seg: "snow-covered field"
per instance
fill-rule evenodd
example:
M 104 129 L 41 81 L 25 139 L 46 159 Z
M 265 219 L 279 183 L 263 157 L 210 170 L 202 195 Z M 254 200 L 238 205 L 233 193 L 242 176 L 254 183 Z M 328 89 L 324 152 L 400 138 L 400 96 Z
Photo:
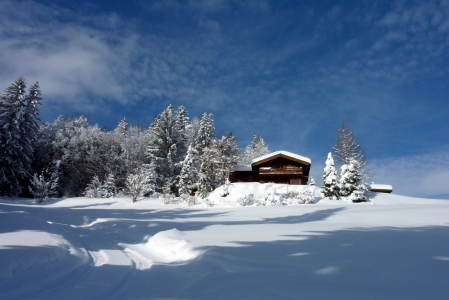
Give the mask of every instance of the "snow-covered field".
M 358 204 L 317 198 L 317 204 L 239 207 L 236 203 L 237 196 L 245 193 L 262 194 L 267 187 L 253 185 L 234 185 L 230 195 L 222 200 L 215 194 L 211 196 L 212 208 L 202 204 L 188 207 L 184 204 L 161 205 L 161 199 L 145 199 L 133 204 L 129 198 L 94 199 L 74 198 L 49 200 L 40 206 L 30 199 L 0 198 L 0 299 L 296 299 L 449 299 L 449 200 L 436 200 L 412 198 L 391 194 L 372 194 L 372 202 Z M 275 192 L 280 192 L 285 186 L 275 187 Z

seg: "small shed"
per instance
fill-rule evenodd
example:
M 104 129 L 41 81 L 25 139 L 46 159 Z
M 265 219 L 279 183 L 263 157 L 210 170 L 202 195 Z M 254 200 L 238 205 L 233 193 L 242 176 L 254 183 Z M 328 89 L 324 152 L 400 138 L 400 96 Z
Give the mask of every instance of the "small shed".
M 370 191 L 377 192 L 387 193 L 391 193 L 393 190 L 392 186 L 391 185 L 383 184 L 374 184 L 374 183 L 370 185 Z

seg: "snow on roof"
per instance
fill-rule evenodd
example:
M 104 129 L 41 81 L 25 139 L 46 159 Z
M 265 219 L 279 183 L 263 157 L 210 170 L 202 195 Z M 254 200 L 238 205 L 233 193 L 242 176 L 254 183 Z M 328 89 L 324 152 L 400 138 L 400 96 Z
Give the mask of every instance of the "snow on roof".
M 252 171 L 252 169 L 251 165 L 235 165 L 234 167 L 234 171 Z
M 371 190 L 386 190 L 391 191 L 393 190 L 392 185 L 382 184 L 371 184 L 370 187 Z
M 282 154 L 283 155 L 311 164 L 311 159 L 303 156 L 286 151 L 276 151 L 260 157 L 256 158 L 252 160 L 252 164 L 253 164 L 271 157 Z

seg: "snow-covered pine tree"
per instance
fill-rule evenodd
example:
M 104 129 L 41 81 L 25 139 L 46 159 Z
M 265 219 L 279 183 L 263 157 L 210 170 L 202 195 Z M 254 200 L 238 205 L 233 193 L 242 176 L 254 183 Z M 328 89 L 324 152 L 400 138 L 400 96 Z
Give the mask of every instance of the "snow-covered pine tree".
M 44 122 L 46 123 L 41 124 L 39 130 L 34 149 L 33 161 L 32 168 L 34 172 L 39 174 L 50 166 L 58 165 L 57 167 L 59 168 L 60 161 L 56 157 L 55 150 L 52 144 L 54 137 L 54 132 L 52 124 Z
M 309 179 L 308 184 L 310 186 L 316 186 L 316 183 L 313 177 L 310 177 L 310 181 Z
M 108 198 L 115 197 L 117 192 L 116 191 L 116 187 L 114 175 L 110 173 L 106 178 L 105 182 L 101 185 L 99 189 L 99 193 L 100 197 L 104 198 Z
M 186 130 L 186 129 L 189 125 L 189 120 L 188 113 L 184 106 L 180 105 L 182 106 L 179 106 L 176 112 L 176 119 L 178 123 L 179 121 L 179 126 L 181 129 L 182 130 Z
M 117 133 L 123 135 L 123 136 L 126 135 L 128 124 L 126 117 L 123 117 L 121 121 L 119 123 L 116 129 L 115 130 Z
M 166 167 L 165 180 L 165 184 L 163 188 L 163 193 L 166 194 L 173 194 L 177 193 L 177 189 L 176 182 L 177 175 L 175 174 L 177 167 L 175 164 L 173 157 L 177 150 L 176 144 L 173 144 L 168 154 L 166 161 Z
M 138 168 L 148 161 L 146 154 L 146 149 L 152 133 L 149 130 L 144 132 L 137 126 L 129 125 L 126 118 L 124 117 L 113 131 L 106 132 L 104 138 L 105 142 L 102 146 L 105 150 L 105 172 L 114 174 L 117 189 L 124 189 L 126 178 L 130 170 L 134 170 Z
M 189 145 L 195 146 L 198 139 L 198 135 L 200 126 L 200 120 L 196 115 L 192 120 L 186 127 L 186 135 L 188 142 Z
M 56 159 L 61 161 L 61 172 L 60 181 L 64 195 L 74 195 L 78 196 L 83 194 L 87 186 L 94 176 L 98 175 L 102 181 L 106 173 L 105 155 L 109 152 L 105 147 L 105 132 L 100 129 L 98 125 L 90 126 L 88 120 L 83 116 L 72 117 L 60 116 L 53 124 L 53 129 L 55 132 L 55 137 L 53 141 L 53 146 L 56 153 Z
M 34 173 L 32 178 L 28 187 L 30 192 L 36 200 L 37 203 L 42 203 L 48 199 L 48 197 L 57 196 L 58 192 L 57 190 L 58 184 L 58 180 L 59 178 L 57 170 L 50 172 L 49 170 L 45 170 L 39 175 L 36 173 Z
M 152 164 L 143 164 L 139 170 L 139 172 L 143 178 L 144 183 L 144 187 L 143 196 L 149 196 L 155 192 L 156 190 L 156 180 L 158 175 L 157 174 L 155 170 L 155 166 Z
M 177 147 L 183 148 L 186 140 L 184 132 L 180 122 L 175 113 L 171 105 L 169 105 L 162 113 L 158 115 L 150 126 L 151 136 L 152 138 L 147 149 L 147 157 L 154 165 L 158 174 L 157 191 L 162 192 L 163 187 L 167 185 L 173 186 L 175 178 L 179 171 L 175 165 L 184 159 L 185 153 Z
M 240 157 L 240 152 L 232 134 L 227 137 L 223 136 L 219 139 L 210 139 L 208 145 L 204 148 L 199 160 L 202 167 L 202 174 L 207 177 L 207 181 L 212 190 L 224 184 L 229 177 L 230 172 L 237 163 Z M 201 175 L 197 178 L 201 179 Z
M 101 198 L 101 193 L 100 193 L 102 185 L 97 175 L 95 175 L 87 186 L 85 190 L 84 195 L 89 198 Z
M 331 152 L 329 152 L 326 162 L 326 165 L 323 172 L 323 191 L 324 197 L 327 197 L 331 199 L 338 199 L 339 197 L 339 191 L 337 177 L 337 173 L 334 164 L 334 160 Z
M 356 140 L 354 134 L 350 129 L 344 120 L 337 132 L 337 139 L 336 143 L 333 147 L 335 151 L 337 160 L 340 166 L 340 181 L 339 183 L 340 195 L 345 196 L 351 196 L 355 190 L 361 190 L 356 194 L 360 194 L 362 190 L 366 190 L 366 186 L 365 182 L 368 178 L 368 173 L 366 169 L 366 162 L 364 153 L 360 145 Z
M 245 148 L 245 152 L 240 162 L 242 164 L 250 165 L 253 159 L 257 158 L 270 153 L 268 147 L 263 139 L 261 135 L 257 136 L 254 133 L 253 138 L 251 144 L 249 145 Z
M 224 184 L 229 179 L 229 175 L 233 170 L 240 160 L 242 155 L 234 136 L 231 132 L 224 140 L 222 136 L 223 144 L 222 151 L 222 155 L 224 162 L 223 161 L 224 172 L 222 177 L 218 183 L 220 185 Z
M 181 170 L 178 183 L 179 191 L 179 195 L 191 195 L 192 190 L 196 188 L 196 178 L 197 172 L 196 168 L 197 162 L 194 161 L 197 159 L 197 151 L 191 146 L 189 146 L 186 156 L 184 160 L 181 164 Z
M 175 121 L 177 123 L 178 133 L 178 137 L 176 142 L 177 154 L 177 158 L 176 160 L 178 163 L 182 161 L 187 153 L 187 148 L 188 150 L 189 143 L 187 135 L 187 130 L 189 123 L 188 113 L 184 106 L 181 106 L 176 110 Z
M 194 146 L 200 155 L 201 154 L 204 148 L 208 145 L 210 140 L 214 137 L 214 120 L 213 115 L 211 112 L 210 114 L 204 113 L 199 123 L 199 127 L 195 142 L 194 141 Z
M 340 195 L 347 197 L 350 200 L 363 201 L 367 198 L 363 196 L 367 190 L 367 187 L 363 180 L 364 176 L 361 170 L 360 166 L 360 162 L 356 159 L 350 158 L 348 163 L 343 165 L 341 168 L 341 176 L 339 188 L 340 190 Z
M 26 81 L 21 77 L 5 89 L 5 93 L 0 98 L 0 194 L 15 196 L 19 195 L 22 191 L 21 183 L 31 176 L 31 169 L 33 158 L 34 146 L 39 129 L 38 121 L 39 119 L 39 110 L 38 105 L 42 99 L 38 83 L 34 84 L 30 89 L 28 95 L 25 95 L 26 89 Z
M 197 185 L 198 189 L 196 195 L 198 197 L 204 199 L 206 199 L 213 190 L 212 185 L 211 179 L 212 177 L 212 170 L 213 170 L 211 161 L 207 160 L 203 160 L 201 164 L 198 176 L 199 177 Z

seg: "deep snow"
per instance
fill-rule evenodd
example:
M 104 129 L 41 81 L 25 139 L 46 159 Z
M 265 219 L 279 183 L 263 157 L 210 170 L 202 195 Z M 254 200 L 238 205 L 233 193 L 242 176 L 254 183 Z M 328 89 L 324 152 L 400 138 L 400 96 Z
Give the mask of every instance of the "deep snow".
M 448 299 L 449 257 L 449 201 L 412 198 L 391 194 L 372 194 L 370 203 L 355 204 L 344 201 L 321 199 L 317 190 L 317 204 L 239 207 L 235 202 L 238 197 L 251 192 L 257 197 L 263 197 L 269 189 L 280 193 L 289 187 L 281 185 L 233 184 L 228 197 L 220 198 L 218 190 L 211 196 L 212 208 L 202 204 L 189 207 L 182 203 L 162 206 L 161 199 L 144 199 L 134 204 L 129 198 L 96 199 L 82 198 L 52 199 L 40 205 L 29 199 L 0 198 L 0 299 L 140 299 L 144 298 L 217 299 Z

